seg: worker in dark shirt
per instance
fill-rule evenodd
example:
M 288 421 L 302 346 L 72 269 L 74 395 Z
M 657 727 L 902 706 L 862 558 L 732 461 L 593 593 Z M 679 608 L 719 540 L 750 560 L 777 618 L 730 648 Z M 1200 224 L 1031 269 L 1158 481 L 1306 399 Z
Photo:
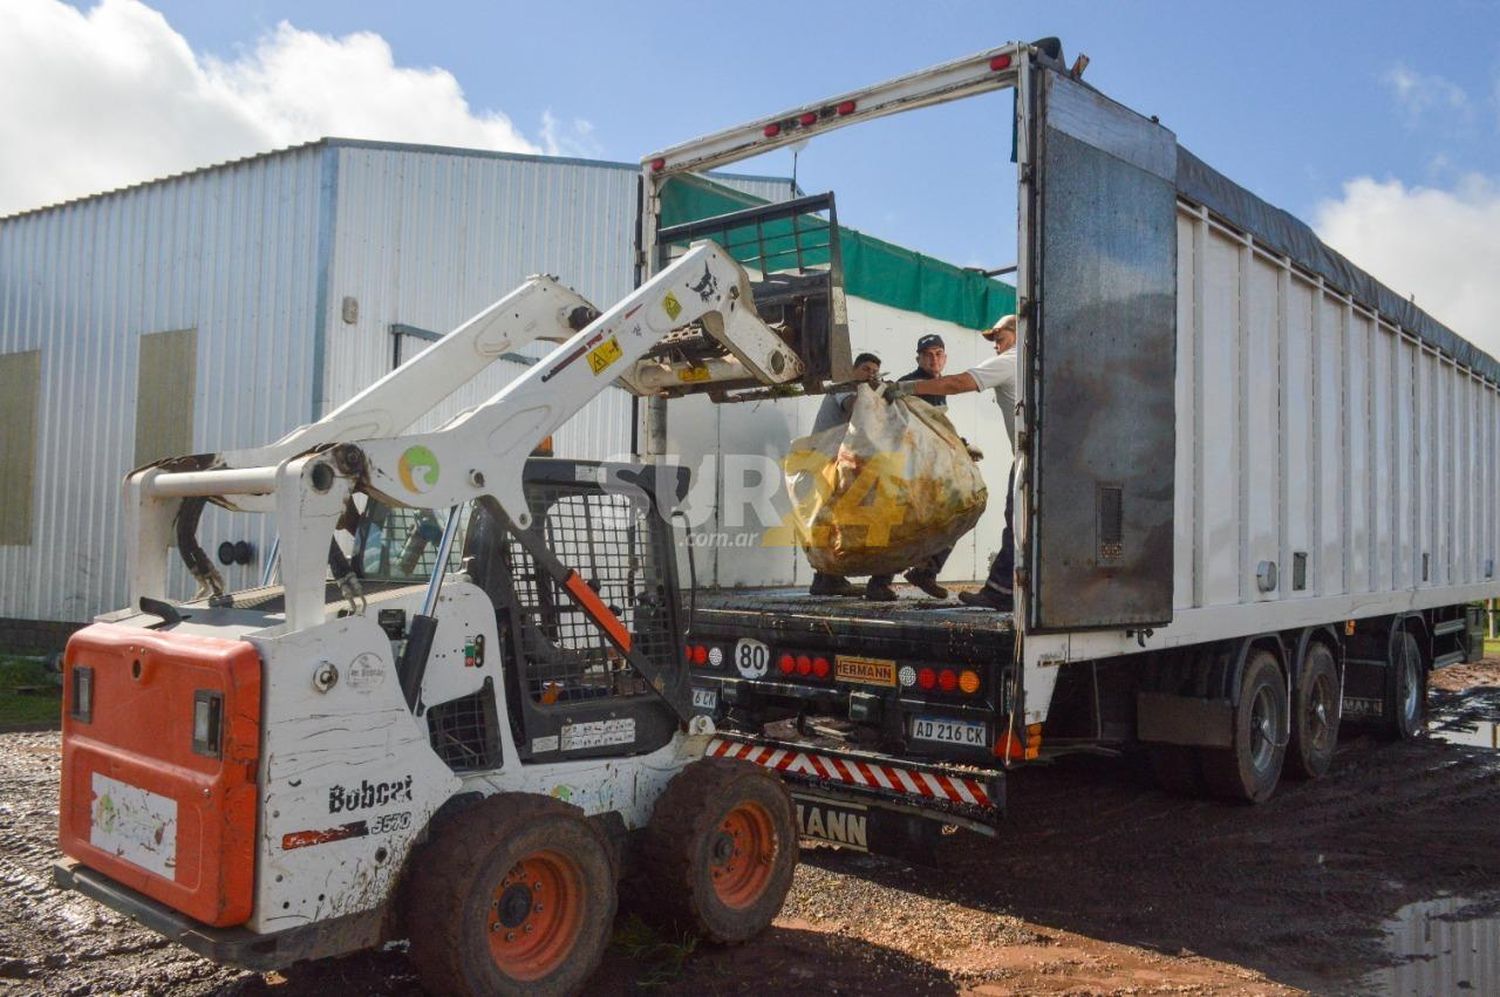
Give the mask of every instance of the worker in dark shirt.
M 938 334 L 926 334 L 917 340 L 917 368 L 901 377 L 900 381 L 928 380 L 942 376 L 947 357 L 944 340 Z M 905 580 L 933 598 L 946 599 L 949 594 L 947 589 L 939 583 L 937 577 L 953 549 L 948 548 L 931 556 L 905 573 Z M 893 601 L 899 598 L 891 586 L 893 575 L 880 575 L 869 578 L 866 587 L 865 598 L 874 601 Z M 946 406 L 946 397 L 939 395 L 923 395 L 922 400 L 933 405 Z

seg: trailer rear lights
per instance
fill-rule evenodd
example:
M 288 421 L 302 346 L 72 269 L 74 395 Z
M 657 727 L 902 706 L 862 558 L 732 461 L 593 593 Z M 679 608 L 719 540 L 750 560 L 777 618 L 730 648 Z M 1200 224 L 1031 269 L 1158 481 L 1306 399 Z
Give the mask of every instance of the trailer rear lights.
M 666 164 L 665 158 L 658 157 L 651 162 L 650 167 L 653 172 L 660 172 L 665 168 Z
M 764 127 L 763 132 L 764 137 L 773 138 L 779 135 L 781 131 L 781 125 L 778 123 L 771 123 Z
M 782 674 L 789 675 L 795 671 L 796 667 L 796 659 L 790 654 L 783 654 L 778 660 L 778 669 Z
M 938 685 L 942 692 L 952 692 L 958 687 L 958 675 L 951 669 L 943 669 L 938 676 Z
M 917 685 L 924 690 L 930 690 L 934 688 L 937 682 L 937 675 L 935 670 L 929 667 L 923 667 L 917 674 Z
M 1027 725 L 1023 733 L 1018 735 L 1008 730 L 1004 732 L 995 740 L 993 753 L 996 757 L 1014 759 L 1032 760 L 1039 757 L 1042 740 L 1042 724 Z
M 810 126 L 816 123 L 818 119 L 817 113 L 812 112 L 805 112 L 798 117 L 798 123 L 803 126 Z
M 1012 63 L 1012 57 L 1008 54 L 994 56 L 989 63 L 989 68 L 993 71 L 1002 71 L 1009 68 Z
M 708 650 L 706 646 L 702 645 L 695 645 L 693 648 L 693 663 L 698 666 L 702 666 L 708 661 Z
M 814 676 L 820 679 L 824 679 L 828 677 L 830 670 L 830 664 L 827 658 L 819 656 L 812 661 L 812 672 Z
M 798 675 L 806 677 L 811 674 L 813 670 L 813 663 L 811 657 L 807 655 L 799 655 L 796 660 L 796 668 Z
M 972 670 L 966 669 L 959 674 L 958 682 L 959 688 L 964 694 L 972 694 L 978 691 L 980 684 L 980 679 L 978 673 Z
M 845 116 L 853 113 L 856 109 L 856 102 L 852 100 L 847 100 L 840 103 L 836 106 L 836 113 L 840 116 Z
M 909 665 L 901 667 L 898 673 L 898 678 L 902 687 L 909 688 L 917 683 L 917 671 Z
M 88 723 L 92 721 L 93 679 L 93 671 L 92 667 L 74 666 L 72 673 L 72 697 L 70 713 L 73 719 Z

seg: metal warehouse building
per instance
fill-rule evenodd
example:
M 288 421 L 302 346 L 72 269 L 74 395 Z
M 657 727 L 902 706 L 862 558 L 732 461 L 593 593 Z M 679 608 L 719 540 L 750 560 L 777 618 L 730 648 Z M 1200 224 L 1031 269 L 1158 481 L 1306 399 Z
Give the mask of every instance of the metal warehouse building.
M 634 283 L 637 165 L 338 139 L 327 139 L 0 220 L 0 619 L 80 622 L 125 600 L 120 480 L 131 467 L 168 455 L 253 446 L 318 417 L 534 273 L 551 272 L 602 308 L 629 292 Z M 863 269 L 865 289 L 849 284 L 853 349 L 874 349 L 895 374 L 910 368 L 916 336 L 936 330 L 949 338 L 950 370 L 962 370 L 988 348 L 972 330 L 1011 307 L 1008 286 L 862 236 L 870 261 Z M 717 407 L 695 398 L 673 406 L 674 447 L 694 469 L 720 451 L 777 458 L 810 424 L 817 398 Z M 572 420 L 556 438 L 557 453 L 599 459 L 631 452 L 631 397 L 612 388 Z M 700 581 L 725 584 L 799 582 L 809 571 L 792 550 L 735 551 L 700 560 Z M 730 175 L 685 192 L 684 205 L 785 200 L 796 191 L 787 179 Z M 1003 484 L 1009 453 L 990 400 L 969 396 L 953 406 L 959 429 L 991 453 L 990 485 Z M 210 552 L 222 541 L 247 540 L 263 554 L 272 544 L 259 517 L 206 516 L 200 535 Z M 950 563 L 950 577 L 974 577 L 999 539 L 998 504 Z M 716 529 L 726 496 L 722 462 L 710 458 L 695 494 L 700 529 Z M 517 355 L 451 400 L 451 411 L 489 396 L 531 359 Z M 225 573 L 234 588 L 259 580 L 259 557 Z

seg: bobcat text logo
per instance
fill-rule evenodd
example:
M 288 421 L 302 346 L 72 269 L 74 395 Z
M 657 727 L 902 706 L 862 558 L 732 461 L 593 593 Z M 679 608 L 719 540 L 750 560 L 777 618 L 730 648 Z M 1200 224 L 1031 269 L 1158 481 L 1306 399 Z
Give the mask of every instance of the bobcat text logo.
M 346 787 L 334 786 L 329 788 L 328 811 L 332 814 L 370 808 L 398 801 L 412 801 L 412 776 L 407 775 L 404 779 L 372 783 L 365 779 L 357 786 Z

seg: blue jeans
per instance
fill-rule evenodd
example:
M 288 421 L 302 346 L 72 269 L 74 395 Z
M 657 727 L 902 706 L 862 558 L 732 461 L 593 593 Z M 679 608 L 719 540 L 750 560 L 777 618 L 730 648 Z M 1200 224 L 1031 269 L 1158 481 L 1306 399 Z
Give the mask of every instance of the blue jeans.
M 1012 592 L 1014 571 L 1013 502 L 1015 475 L 1015 465 L 1013 462 L 1007 483 L 1002 541 L 1001 549 L 993 560 L 986 583 L 986 587 L 1008 595 Z

